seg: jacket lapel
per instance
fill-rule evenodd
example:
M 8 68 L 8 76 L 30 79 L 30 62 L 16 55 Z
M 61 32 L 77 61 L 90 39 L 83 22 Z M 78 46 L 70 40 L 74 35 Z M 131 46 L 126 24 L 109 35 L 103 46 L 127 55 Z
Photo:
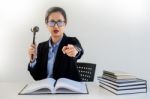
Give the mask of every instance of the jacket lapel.
M 44 57 L 43 61 L 44 60 L 43 64 L 44 62 L 44 71 L 47 71 L 47 67 L 48 59 L 49 45 L 49 39 L 44 46 L 44 51 L 43 49 L 44 52 L 42 53 L 45 53 L 43 59 Z M 46 74 L 47 77 L 47 72 L 45 72 Z

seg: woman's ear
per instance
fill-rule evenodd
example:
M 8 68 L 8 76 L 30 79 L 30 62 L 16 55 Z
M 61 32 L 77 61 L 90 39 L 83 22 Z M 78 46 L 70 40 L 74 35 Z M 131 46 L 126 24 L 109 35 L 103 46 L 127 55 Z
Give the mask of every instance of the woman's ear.
M 67 23 L 65 23 L 65 28 L 67 25 Z

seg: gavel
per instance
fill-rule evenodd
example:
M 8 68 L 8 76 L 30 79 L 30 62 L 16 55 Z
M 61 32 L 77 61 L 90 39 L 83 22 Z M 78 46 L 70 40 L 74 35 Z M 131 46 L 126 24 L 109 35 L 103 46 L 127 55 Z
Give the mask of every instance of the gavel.
M 37 26 L 35 26 L 31 28 L 31 32 L 33 32 L 33 43 L 35 46 L 35 38 L 36 32 L 40 31 L 39 30 L 39 27 Z M 33 61 L 33 53 L 31 57 L 32 59 Z

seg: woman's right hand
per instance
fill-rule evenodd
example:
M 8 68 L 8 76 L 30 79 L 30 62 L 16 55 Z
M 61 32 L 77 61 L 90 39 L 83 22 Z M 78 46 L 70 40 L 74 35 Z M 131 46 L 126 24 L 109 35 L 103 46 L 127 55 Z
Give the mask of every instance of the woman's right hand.
M 30 62 L 33 62 L 37 57 L 37 51 L 36 44 L 31 44 L 28 50 L 29 58 L 30 58 Z

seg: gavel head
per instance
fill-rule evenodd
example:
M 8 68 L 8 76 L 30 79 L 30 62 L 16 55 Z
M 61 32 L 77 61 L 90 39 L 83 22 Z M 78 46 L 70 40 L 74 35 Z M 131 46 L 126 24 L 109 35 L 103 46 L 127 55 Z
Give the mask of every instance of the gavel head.
M 31 28 L 31 32 L 35 33 L 39 31 L 39 27 L 37 26 L 35 26 Z

